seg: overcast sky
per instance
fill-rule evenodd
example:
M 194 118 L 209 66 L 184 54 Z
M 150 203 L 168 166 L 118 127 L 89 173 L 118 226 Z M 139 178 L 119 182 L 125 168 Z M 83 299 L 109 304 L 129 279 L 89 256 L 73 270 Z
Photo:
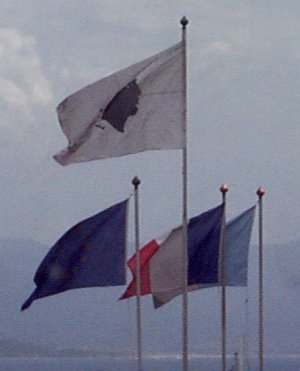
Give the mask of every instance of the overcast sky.
M 0 0 L 0 147 L 1 189 L 0 238 L 32 239 L 50 246 L 75 223 L 128 197 L 133 192 L 131 181 L 136 174 L 141 178 L 140 195 L 141 241 L 145 242 L 180 224 L 182 217 L 181 151 L 164 151 L 148 152 L 112 159 L 84 163 L 61 167 L 51 156 L 67 146 L 67 141 L 60 129 L 55 108 L 65 97 L 102 77 L 163 50 L 178 42 L 181 37 L 180 19 L 184 15 L 188 17 L 188 128 L 189 216 L 195 216 L 221 202 L 220 185 L 225 182 L 229 185 L 227 217 L 233 217 L 251 206 L 257 201 L 256 191 L 260 185 L 266 189 L 264 200 L 264 234 L 266 243 L 282 243 L 300 240 L 299 222 L 300 148 L 300 70 L 300 4 L 298 0 L 257 1 L 209 0 L 174 1 L 142 0 Z M 3 305 L 1 335 L 59 345 L 88 345 L 113 349 L 133 343 L 134 301 L 127 303 L 115 301 L 124 288 L 77 290 L 38 301 L 22 315 L 18 309 L 33 287 L 33 269 L 42 254 L 39 248 L 31 251 L 28 243 L 21 243 L 25 254 L 14 255 L 8 263 L 3 259 L 3 283 L 1 294 Z M 296 254 L 289 252 L 285 261 L 270 248 L 266 253 L 266 271 L 275 273 L 266 277 L 266 336 L 277 344 L 280 351 L 298 352 L 299 300 L 294 286 L 299 284 Z M 181 301 L 177 298 L 165 309 L 153 311 L 150 297 L 144 300 L 145 344 L 155 349 L 181 349 L 180 329 Z M 212 338 L 212 349 L 219 337 L 219 312 L 206 310 L 218 306 L 219 298 L 217 291 L 191 294 L 191 349 L 201 352 Z M 254 278 L 249 291 L 229 291 L 231 343 L 239 340 L 236 329 L 245 326 L 242 319 L 244 298 L 250 296 L 250 325 L 255 337 L 257 322 L 256 300 L 257 282 L 256 264 L 250 266 L 250 276 Z M 133 240 L 133 208 L 131 204 L 129 239 Z M 287 303 L 287 316 L 282 316 L 282 302 Z M 257 226 L 251 242 L 257 244 Z M 256 260 L 257 248 L 250 251 Z M 272 350 L 270 340 L 266 350 Z
M 172 1 L 143 0 L 99 1 L 2 0 L 0 19 L 0 154 L 1 173 L 0 214 L 1 237 L 18 238 L 30 238 L 51 245 L 73 224 L 129 196 L 132 192 L 131 180 L 137 174 L 141 179 L 141 240 L 146 241 L 181 223 L 181 151 L 158 151 L 61 167 L 52 159 L 52 155 L 66 146 L 67 142 L 59 126 L 56 115 L 56 107 L 61 100 L 87 84 L 171 46 L 181 39 L 180 19 L 184 14 L 189 18 L 188 45 L 189 215 L 194 216 L 218 204 L 222 198 L 218 188 L 224 181 L 229 185 L 228 204 L 228 217 L 236 215 L 256 202 L 256 191 L 259 186 L 265 186 L 264 210 L 265 242 L 285 242 L 300 239 L 299 183 L 300 129 L 299 125 L 300 5 L 299 1 Z M 252 242 L 257 244 L 257 237 L 254 233 Z

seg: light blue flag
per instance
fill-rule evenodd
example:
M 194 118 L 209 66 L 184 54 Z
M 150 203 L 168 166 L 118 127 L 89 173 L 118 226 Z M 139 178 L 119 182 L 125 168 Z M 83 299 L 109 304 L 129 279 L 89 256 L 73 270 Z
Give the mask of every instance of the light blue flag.
M 256 206 L 254 206 L 232 220 L 226 224 L 225 237 L 225 278 L 226 286 L 247 286 L 248 268 L 248 257 L 250 240 L 254 219 Z

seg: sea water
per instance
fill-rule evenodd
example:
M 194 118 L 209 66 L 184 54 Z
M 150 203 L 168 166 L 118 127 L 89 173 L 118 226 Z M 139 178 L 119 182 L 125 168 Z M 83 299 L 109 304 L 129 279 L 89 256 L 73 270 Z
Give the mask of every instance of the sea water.
M 133 371 L 137 369 L 137 361 L 132 359 L 100 357 L 102 358 L 81 358 L 77 357 L 67 358 L 28 358 L 22 357 L 20 358 L 0 358 L 0 370 L 3 371 Z M 180 359 L 164 357 L 160 357 L 153 359 L 143 359 L 143 371 L 182 371 L 182 363 Z M 300 357 L 269 357 L 265 359 L 264 371 L 300 371 Z M 220 358 L 212 357 L 197 357 L 189 360 L 189 371 L 219 371 L 222 367 Z M 248 365 L 248 370 L 258 370 L 258 364 L 256 360 L 251 360 Z M 234 360 L 227 360 L 227 369 L 230 370 Z

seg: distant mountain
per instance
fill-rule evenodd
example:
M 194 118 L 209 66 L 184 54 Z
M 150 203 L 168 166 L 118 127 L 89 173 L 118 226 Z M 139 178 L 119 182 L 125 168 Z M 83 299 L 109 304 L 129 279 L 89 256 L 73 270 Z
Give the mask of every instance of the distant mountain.
M 0 338 L 0 357 L 20 357 L 24 356 L 28 357 L 45 356 L 54 356 L 58 353 L 47 347 L 27 342 L 23 342 L 15 339 L 4 338 Z
M 111 355 L 111 352 L 107 352 L 103 353 L 92 349 L 68 348 L 56 348 L 37 344 L 29 342 L 21 341 L 14 339 L 4 338 L 0 338 L 0 357 L 86 357 L 107 356 Z M 121 356 L 124 354 L 120 353 L 119 355 Z
M 299 268 L 300 256 L 300 240 L 286 244 L 278 245 L 266 245 L 264 249 L 264 319 L 265 329 L 266 349 L 274 353 L 292 353 L 299 354 L 300 344 L 300 334 L 295 329 L 300 327 L 300 319 L 299 315 L 300 303 L 300 272 Z M 250 283 L 249 292 L 252 297 L 257 294 L 258 268 L 258 253 L 254 254 L 258 249 L 256 248 L 252 250 L 250 274 Z M 257 304 L 254 309 L 257 310 Z
M 38 300 L 24 313 L 19 308 L 35 287 L 33 277 L 37 267 L 49 248 L 37 242 L 28 240 L 0 240 L 0 294 L 1 304 L 0 355 L 19 350 L 28 354 L 52 354 L 58 350 L 68 348 L 71 354 L 74 349 L 93 349 L 97 352 L 135 352 L 135 299 L 124 301 L 117 301 L 125 287 L 78 289 Z M 300 342 L 299 330 L 300 326 L 299 310 L 300 306 L 300 241 L 281 245 L 268 245 L 264 246 L 265 330 L 265 350 L 270 353 L 298 353 Z M 257 352 L 257 319 L 258 315 L 257 302 L 258 272 L 257 267 L 258 255 L 256 246 L 252 246 L 250 251 L 249 288 L 227 288 L 228 332 L 228 352 L 232 353 L 237 349 L 241 336 L 246 336 L 250 352 Z M 220 352 L 220 289 L 214 288 L 195 291 L 189 295 L 190 351 L 200 353 L 211 353 Z M 151 295 L 142 299 L 143 341 L 145 352 L 181 352 L 181 297 L 176 298 L 170 303 L 157 310 L 153 309 Z

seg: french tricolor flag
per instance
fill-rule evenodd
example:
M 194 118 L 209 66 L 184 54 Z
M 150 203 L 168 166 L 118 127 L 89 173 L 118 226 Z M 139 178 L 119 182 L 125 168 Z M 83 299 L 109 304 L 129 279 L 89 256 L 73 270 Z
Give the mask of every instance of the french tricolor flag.
M 152 293 L 156 309 L 182 292 L 183 273 L 182 264 L 183 260 L 182 237 L 183 230 L 181 226 L 167 233 L 161 238 L 152 240 L 140 249 L 140 260 L 141 296 Z M 206 287 L 221 285 L 220 259 L 221 255 L 221 232 L 224 213 L 224 203 L 210 210 L 191 219 L 188 225 L 188 291 Z M 255 210 L 255 205 L 228 223 L 224 231 L 225 261 L 225 279 L 226 285 L 237 286 L 243 286 L 247 285 L 248 252 Z M 136 295 L 136 256 L 134 254 L 127 262 L 133 277 L 121 299 L 125 299 Z

